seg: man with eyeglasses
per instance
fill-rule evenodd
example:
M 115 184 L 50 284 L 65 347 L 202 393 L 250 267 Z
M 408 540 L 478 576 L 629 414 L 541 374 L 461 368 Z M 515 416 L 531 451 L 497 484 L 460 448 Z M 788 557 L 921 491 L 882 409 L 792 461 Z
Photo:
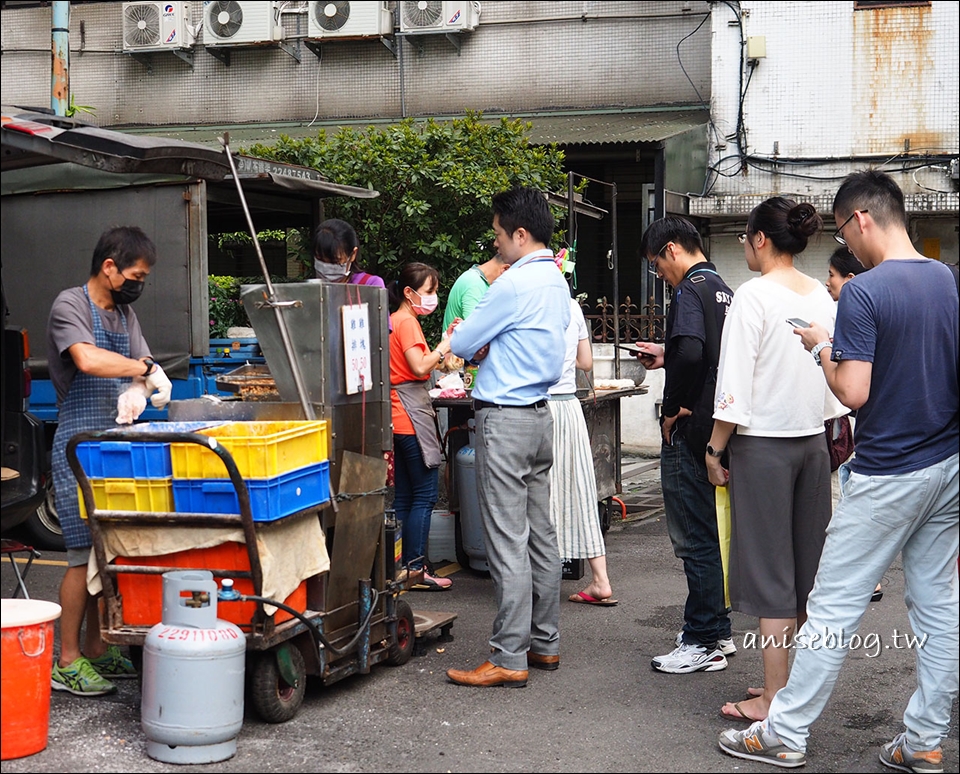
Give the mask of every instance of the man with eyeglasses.
M 647 369 L 665 368 L 665 378 L 661 414 L 661 478 L 668 529 L 676 556 L 682 560 L 688 585 L 683 627 L 671 652 L 651 660 L 654 670 L 674 674 L 725 670 L 728 656 L 736 653 L 724 598 L 723 576 L 717 525 L 714 487 L 709 482 L 704 459 L 713 425 L 712 413 L 722 327 L 733 293 L 704 255 L 701 237 L 692 223 L 681 217 L 669 216 L 653 222 L 641 238 L 641 251 L 654 271 L 675 289 L 666 320 L 665 346 L 640 341 L 638 358 Z
M 950 730 L 951 712 L 960 685 L 960 605 L 957 573 L 960 512 L 960 438 L 958 374 L 958 283 L 956 270 L 917 253 L 909 238 L 903 193 L 890 176 L 874 170 L 848 175 L 834 199 L 833 214 L 841 225 L 835 235 L 870 270 L 847 282 L 839 300 L 834 340 L 818 322 L 795 330 L 822 369 L 828 385 L 844 405 L 858 410 L 855 457 L 840 467 L 841 498 L 830 523 L 814 587 L 807 604 L 808 619 L 796 636 L 795 658 L 787 685 L 776 694 L 766 719 L 742 731 L 728 730 L 719 735 L 720 748 L 731 755 L 784 767 L 803 766 L 808 732 L 828 701 L 847 652 L 846 641 L 838 647 L 813 647 L 813 643 L 855 635 L 876 585 L 898 554 L 902 555 L 908 613 L 913 631 L 924 643 L 917 650 L 917 686 L 903 715 L 906 731 L 880 748 L 879 759 L 887 767 L 906 772 L 943 772 L 941 741 Z

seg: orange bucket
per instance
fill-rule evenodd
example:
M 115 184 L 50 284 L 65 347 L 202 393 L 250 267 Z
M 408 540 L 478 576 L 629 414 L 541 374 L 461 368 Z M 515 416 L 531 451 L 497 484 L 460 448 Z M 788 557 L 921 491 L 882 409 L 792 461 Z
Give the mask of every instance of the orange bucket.
M 0 759 L 5 760 L 19 758 L 34 754 L 47 748 L 54 641 L 54 621 L 61 615 L 61 606 L 52 602 L 24 599 L 1 599 L 0 604 L 0 618 L 2 622 L 2 660 L 0 664 Z

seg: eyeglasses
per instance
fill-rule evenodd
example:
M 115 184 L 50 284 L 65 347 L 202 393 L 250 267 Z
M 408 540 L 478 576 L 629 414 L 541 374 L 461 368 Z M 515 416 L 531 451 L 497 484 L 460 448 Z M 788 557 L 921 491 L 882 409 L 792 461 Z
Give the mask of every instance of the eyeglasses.
M 861 210 L 854 210 L 852 214 L 846 219 L 834 233 L 833 237 L 840 245 L 847 246 L 847 242 L 842 235 L 842 230 L 855 216 L 858 212 L 864 214 L 870 211 L 866 209 Z
M 668 247 L 671 241 L 668 241 L 660 250 L 655 253 L 653 258 L 648 258 L 651 268 L 655 268 L 657 262 Z
M 748 232 L 743 232 L 737 236 L 738 242 L 742 245 L 746 244 L 748 237 Z

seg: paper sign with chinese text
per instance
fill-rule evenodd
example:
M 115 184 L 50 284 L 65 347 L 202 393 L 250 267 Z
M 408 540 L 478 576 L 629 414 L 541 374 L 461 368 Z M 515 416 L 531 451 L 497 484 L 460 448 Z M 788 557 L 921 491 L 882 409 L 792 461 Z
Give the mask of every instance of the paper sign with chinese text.
M 342 307 L 346 394 L 355 394 L 361 391 L 369 391 L 372 387 L 372 380 L 370 346 L 368 304 L 364 303 Z

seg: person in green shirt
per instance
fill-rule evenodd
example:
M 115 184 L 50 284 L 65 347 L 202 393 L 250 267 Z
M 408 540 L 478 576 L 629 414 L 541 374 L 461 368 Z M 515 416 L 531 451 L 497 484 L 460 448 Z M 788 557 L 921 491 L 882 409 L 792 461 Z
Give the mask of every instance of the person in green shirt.
M 444 315 L 444 330 L 448 329 L 450 325 L 456 318 L 465 319 L 474 309 L 489 287 L 508 267 L 499 254 L 482 264 L 473 266 L 457 278 L 449 293 Z

